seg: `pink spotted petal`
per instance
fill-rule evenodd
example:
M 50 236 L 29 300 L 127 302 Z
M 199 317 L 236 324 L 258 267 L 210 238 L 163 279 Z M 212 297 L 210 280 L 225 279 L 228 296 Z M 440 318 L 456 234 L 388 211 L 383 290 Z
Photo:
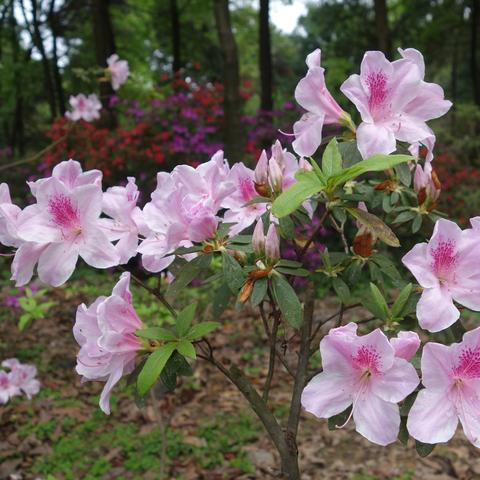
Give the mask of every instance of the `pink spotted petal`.
M 409 413 L 407 424 L 407 429 L 412 437 L 424 443 L 433 444 L 449 441 L 453 436 L 458 424 L 458 418 L 456 412 L 455 407 L 450 398 L 444 391 L 423 389 L 419 393 Z

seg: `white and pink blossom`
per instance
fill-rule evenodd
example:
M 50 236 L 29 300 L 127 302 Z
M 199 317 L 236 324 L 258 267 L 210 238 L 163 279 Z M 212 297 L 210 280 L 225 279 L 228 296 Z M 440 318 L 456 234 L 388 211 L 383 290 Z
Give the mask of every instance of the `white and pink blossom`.
M 364 336 L 357 336 L 357 325 L 350 322 L 347 326 L 331 329 L 329 333 L 320 343 L 323 372 L 315 376 L 304 389 L 301 400 L 303 407 L 318 418 L 329 418 L 342 412 L 352 405 L 350 417 L 354 420 L 357 432 L 372 442 L 381 445 L 393 443 L 397 439 L 400 425 L 400 417 L 398 403 L 415 390 L 420 380 L 413 366 L 403 358 L 396 356 L 394 348 L 379 328 Z
M 437 343 L 427 343 L 423 349 L 421 362 L 422 382 L 426 388 L 420 391 L 409 413 L 407 427 L 411 436 L 422 442 L 430 444 L 446 442 L 452 438 L 460 421 L 467 439 L 476 447 L 480 446 L 480 327 L 465 333 L 461 342 L 448 346 Z
M 109 71 L 111 78 L 111 82 L 113 90 L 117 90 L 127 81 L 129 74 L 129 66 L 127 60 L 121 60 L 117 54 L 113 54 L 107 58 L 108 71 Z
M 461 316 L 458 308 L 454 305 L 454 301 L 475 311 L 480 311 L 480 234 L 472 234 L 472 230 L 462 230 L 453 222 L 441 218 L 435 225 L 433 234 L 429 242 L 415 245 L 412 250 L 403 257 L 402 261 L 415 277 L 423 290 L 416 311 L 418 320 L 421 327 L 431 332 L 437 332 L 449 327 Z
M 109 297 L 99 297 L 89 308 L 84 304 L 80 305 L 77 310 L 76 320 L 73 330 L 74 335 L 81 348 L 77 356 L 77 373 L 83 376 L 85 380 L 97 380 L 106 382 L 100 397 L 100 407 L 104 413 L 109 414 L 111 409 L 109 403 L 111 391 L 122 377 L 132 372 L 135 366 L 135 359 L 138 351 L 142 346 L 135 332 L 142 328 L 142 324 L 132 304 L 132 295 L 130 291 L 130 273 L 124 272 Z
M 76 96 L 70 96 L 69 100 L 71 111 L 66 112 L 65 116 L 70 120 L 73 121 L 83 120 L 87 122 L 91 122 L 100 118 L 100 110 L 103 108 L 96 94 L 91 94 L 87 96 L 83 94 L 79 94 Z

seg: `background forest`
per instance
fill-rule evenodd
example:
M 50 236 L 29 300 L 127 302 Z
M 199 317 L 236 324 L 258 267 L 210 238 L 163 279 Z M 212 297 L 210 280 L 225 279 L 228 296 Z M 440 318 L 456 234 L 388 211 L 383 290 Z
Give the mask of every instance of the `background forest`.
M 293 125 L 302 112 L 294 99 L 295 86 L 306 73 L 305 57 L 319 47 L 329 89 L 345 109 L 348 102 L 338 91 L 347 76 L 357 72 L 365 50 L 381 50 L 392 60 L 399 57 L 397 48 L 415 47 L 425 55 L 426 80 L 441 85 L 453 106 L 447 115 L 431 123 L 437 137 L 434 165 L 443 189 L 436 208 L 463 226 L 480 211 L 480 0 L 0 0 L 0 181 L 10 184 L 14 201 L 23 205 L 33 201 L 25 181 L 47 176 L 54 165 L 71 157 L 81 162 L 85 170 L 98 168 L 104 172 L 104 188 L 124 182 L 127 176 L 135 175 L 140 191 L 152 192 L 157 171 L 170 171 L 178 164 L 198 165 L 223 148 L 230 163 L 241 161 L 254 168 L 262 150 L 278 138 L 288 149 Z M 270 478 L 279 462 L 266 435 L 238 393 L 230 391 L 228 382 L 208 365 L 199 365 L 172 396 L 161 397 L 158 404 L 136 405 L 133 384 L 112 395 L 112 416 L 104 416 L 98 409 L 99 384 L 82 384 L 74 371 L 77 346 L 70 333 L 77 305 L 111 289 L 115 281 L 110 272 L 95 272 L 80 266 L 68 285 L 55 290 L 35 282 L 28 287 L 12 288 L 6 250 L 0 250 L 0 359 L 15 356 L 38 367 L 41 391 L 32 401 L 16 398 L 0 408 L 0 480 L 121 479 L 241 480 Z M 383 450 L 346 430 L 329 432 L 326 422 L 311 422 L 300 430 L 304 479 L 375 480 L 472 480 L 480 476 L 479 452 L 458 435 L 449 446 L 439 445 L 429 457 L 421 458 L 398 443 Z M 265 339 L 260 326 L 250 327 L 251 311 L 222 310 L 221 297 L 212 304 L 210 284 L 194 284 L 179 295 L 179 304 L 197 302 L 207 317 L 222 321 L 222 331 L 214 336 L 221 357 L 252 365 L 244 370 L 261 385 L 266 377 Z M 100 121 L 69 122 L 65 116 L 71 95 L 97 93 L 104 108 Z M 115 53 L 129 62 L 130 77 L 120 91 L 114 91 L 105 75 L 106 59 Z M 140 316 L 168 322 L 168 312 L 141 289 L 134 286 L 135 307 Z M 271 401 L 278 419 L 287 416 L 289 376 L 282 369 L 272 385 Z M 320 250 L 333 241 L 327 229 L 320 231 L 308 268 L 315 269 L 320 261 Z M 289 12 L 301 12 L 293 29 L 285 29 L 278 14 L 289 6 Z M 338 308 L 320 287 L 321 309 L 328 315 Z M 427 222 L 405 235 L 410 241 L 416 233 L 429 235 Z M 371 315 L 348 313 L 345 319 L 362 322 Z M 148 201 L 147 192 L 138 201 L 143 206 Z

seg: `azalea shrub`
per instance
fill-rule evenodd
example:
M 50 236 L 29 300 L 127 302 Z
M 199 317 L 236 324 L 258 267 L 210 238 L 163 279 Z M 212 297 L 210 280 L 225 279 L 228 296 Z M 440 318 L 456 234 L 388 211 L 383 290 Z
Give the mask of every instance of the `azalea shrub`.
M 358 110 L 362 121 L 357 126 L 327 89 L 318 48 L 307 57 L 307 72 L 295 90 L 295 99 L 305 111 L 293 125 L 293 152 L 275 140 L 269 152 L 262 150 L 254 171 L 242 163 L 230 165 L 219 150 L 208 161 L 194 166 L 185 164 L 157 173 L 157 185 L 145 205 L 138 204 L 140 191 L 133 176 L 121 185 L 102 190 L 102 171 L 83 168 L 76 160 L 64 160 L 54 167 L 51 176 L 28 183 L 35 202 L 23 208 L 12 203 L 7 184 L 0 185 L 0 242 L 12 252 L 12 279 L 18 287 L 28 284 L 36 273 L 41 282 L 57 287 L 69 281 L 81 258 L 88 266 L 122 272 L 114 289 L 78 307 L 73 333 L 78 344 L 77 371 L 85 380 L 105 382 L 99 408 L 110 414 L 110 394 L 124 376 L 134 383 L 141 398 L 156 386 L 174 396 L 179 377 L 191 374 L 196 361 L 212 363 L 241 392 L 260 419 L 281 457 L 279 469 L 288 480 L 299 480 L 297 433 L 303 407 L 305 421 L 327 421 L 333 431 L 353 422 L 358 433 L 377 445 L 414 442 L 419 455 L 428 455 L 437 443 L 450 441 L 460 423 L 469 442 L 480 447 L 480 419 L 478 381 L 480 374 L 480 327 L 466 331 L 460 317 L 480 309 L 480 217 L 472 218 L 464 230 L 436 209 L 442 186 L 435 172 L 435 135 L 426 122 L 443 115 L 452 107 L 439 85 L 426 82 L 423 56 L 416 49 L 399 50 L 400 59 L 391 62 L 380 52 L 366 52 L 359 71 L 345 81 L 340 89 Z M 214 330 L 223 328 L 218 315 L 230 305 L 259 312 L 250 321 L 264 328 L 269 369 L 261 392 L 237 364 L 216 354 Z M 144 288 L 170 313 L 172 327 L 159 324 L 155 318 L 140 318 L 132 303 L 131 281 Z M 273 377 L 280 367 L 290 374 L 292 395 L 285 424 L 276 415 L 268 399 Z M 211 287 L 214 319 L 194 303 L 178 309 L 178 294 L 201 281 Z M 324 314 L 318 296 L 336 298 L 337 312 Z M 338 136 L 322 139 L 325 124 L 336 126 Z M 143 275 L 136 275 L 135 258 L 141 260 Z M 357 309 L 370 312 L 363 316 L 352 315 Z

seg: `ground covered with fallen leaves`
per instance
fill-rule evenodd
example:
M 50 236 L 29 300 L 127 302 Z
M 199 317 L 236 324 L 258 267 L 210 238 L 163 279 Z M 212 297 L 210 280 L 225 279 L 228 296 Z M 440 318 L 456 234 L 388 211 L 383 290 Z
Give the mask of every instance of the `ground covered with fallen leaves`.
M 161 477 L 162 427 L 166 427 L 166 461 L 163 468 L 167 478 L 178 480 L 236 480 L 277 478 L 278 458 L 261 426 L 242 397 L 215 368 L 200 360 L 194 363 L 194 376 L 183 379 L 175 392 L 154 400 L 148 396 L 143 407 L 135 400 L 134 387 L 123 382 L 116 388 L 112 401 L 112 415 L 106 416 L 98 409 L 98 398 L 102 383 L 82 383 L 74 370 L 77 346 L 71 333 L 77 305 L 82 302 L 91 303 L 98 294 L 110 292 L 112 278 L 98 275 L 71 283 L 68 287 L 47 291 L 36 303 L 53 302 L 43 319 L 37 318 L 21 333 L 16 329 L 23 310 L 5 306 L 5 300 L 13 291 L 7 286 L 0 288 L 0 360 L 14 356 L 21 360 L 38 366 L 42 391 L 30 401 L 20 396 L 0 408 L 0 479 L 22 480 L 133 479 L 155 480 Z M 406 447 L 399 442 L 384 448 L 373 445 L 354 432 L 352 423 L 340 431 L 328 431 L 327 421 L 319 421 L 303 413 L 299 437 L 300 459 L 304 480 L 381 480 L 436 480 L 480 478 L 480 458 L 476 449 L 467 442 L 460 431 L 449 445 L 438 445 L 428 458 L 418 458 L 412 445 Z M 267 373 L 267 347 L 260 322 L 252 310 L 228 311 L 222 315 L 222 329 L 213 334 L 212 341 L 218 358 L 239 363 L 260 390 Z M 270 402 L 279 418 L 285 418 L 293 381 L 280 364 L 271 389 Z M 139 315 L 163 315 L 156 305 L 140 295 Z M 319 315 L 327 315 L 337 307 L 323 301 L 318 307 Z M 294 340 L 286 353 L 292 360 L 295 353 Z

